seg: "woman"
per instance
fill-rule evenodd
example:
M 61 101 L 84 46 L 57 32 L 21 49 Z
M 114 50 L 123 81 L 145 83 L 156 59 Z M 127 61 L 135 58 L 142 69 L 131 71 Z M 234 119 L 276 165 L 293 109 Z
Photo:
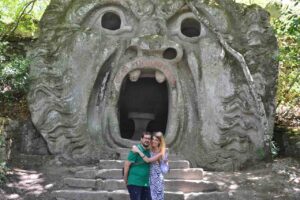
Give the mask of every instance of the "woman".
M 142 153 L 136 146 L 133 146 L 132 151 L 138 153 L 143 158 L 145 162 L 150 163 L 151 163 L 150 168 L 150 187 L 152 200 L 163 200 L 164 198 L 164 179 L 160 166 L 160 162 L 167 162 L 166 149 L 165 141 L 162 133 L 160 132 L 156 132 L 153 136 L 152 134 L 151 143 L 151 157 L 149 158 Z

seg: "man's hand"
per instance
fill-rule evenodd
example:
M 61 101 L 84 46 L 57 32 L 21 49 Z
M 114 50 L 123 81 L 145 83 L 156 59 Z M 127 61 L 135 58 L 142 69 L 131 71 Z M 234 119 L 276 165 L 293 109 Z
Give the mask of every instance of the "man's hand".
M 128 182 L 128 177 L 125 177 L 124 175 L 123 179 L 126 186 Z
M 124 163 L 124 177 L 123 178 L 126 185 L 127 185 L 128 181 L 128 174 L 129 168 L 131 164 L 127 159 Z

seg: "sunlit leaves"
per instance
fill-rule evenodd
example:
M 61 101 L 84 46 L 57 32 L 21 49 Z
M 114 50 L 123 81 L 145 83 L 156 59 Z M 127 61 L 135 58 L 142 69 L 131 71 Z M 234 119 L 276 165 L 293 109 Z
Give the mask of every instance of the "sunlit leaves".
M 49 0 L 0 0 L 0 36 L 4 37 L 3 36 L 7 35 L 12 34 L 16 35 L 20 37 L 35 37 L 38 29 L 37 25 L 46 7 L 49 3 Z
M 270 13 L 271 19 L 271 23 L 273 26 L 278 40 L 279 50 L 280 52 L 278 57 L 279 63 L 279 75 L 278 79 L 277 100 L 277 105 L 284 105 L 289 107 L 300 106 L 300 1 L 298 0 L 236 0 L 236 2 L 248 4 L 257 4 L 263 7 Z
M 0 64 L 0 103 L 6 101 L 18 101 L 18 97 L 25 95 L 28 85 L 28 80 L 29 60 L 18 54 L 10 53 L 8 44 L 4 42 L 0 42 L 0 53 L 1 57 Z
M 277 34 L 280 53 L 278 58 L 280 62 L 279 75 L 279 82 L 277 94 L 277 105 L 282 104 L 287 105 L 291 107 L 296 106 L 300 104 L 300 12 L 295 12 L 288 7 L 282 7 L 281 15 L 279 18 L 271 20 Z M 298 2 L 294 2 L 294 7 L 298 5 Z
M 21 38 L 35 38 L 38 29 L 37 25 L 46 7 L 49 3 L 49 0 L 1 0 L 0 3 L 0 103 L 11 101 L 14 102 L 19 100 L 19 98 L 25 95 L 28 84 L 28 79 L 29 61 L 25 57 L 24 46 L 22 52 L 17 51 L 13 45 L 8 42 L 15 38 L 20 38 L 16 40 L 21 40 Z M 21 46 L 19 42 L 17 45 Z

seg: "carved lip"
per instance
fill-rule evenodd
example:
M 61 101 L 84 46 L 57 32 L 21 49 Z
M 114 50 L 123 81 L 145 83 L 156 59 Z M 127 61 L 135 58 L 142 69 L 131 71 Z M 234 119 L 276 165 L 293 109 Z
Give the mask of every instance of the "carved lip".
M 176 67 L 163 59 L 157 58 L 139 57 L 134 60 L 123 65 L 119 70 L 114 77 L 112 81 L 113 85 L 112 95 L 114 96 L 114 99 L 119 99 L 120 91 L 124 80 L 132 71 L 137 70 L 151 70 L 160 71 L 165 77 L 165 81 L 167 81 L 168 89 L 168 98 L 169 104 L 167 124 L 166 128 L 165 137 L 166 142 L 169 147 L 175 142 L 178 127 L 176 123 L 178 123 L 178 109 L 177 105 L 178 99 L 177 101 L 178 96 L 177 94 L 179 89 L 177 84 L 175 70 L 172 70 L 172 68 Z M 137 142 L 136 141 L 125 139 L 121 137 L 121 134 L 117 134 L 111 133 L 111 139 L 119 146 L 125 146 L 130 147 Z M 117 119 L 117 113 L 118 101 L 112 101 L 112 107 L 116 109 L 115 112 L 115 116 Z
M 176 87 L 176 79 L 174 74 L 171 69 L 174 66 L 168 63 L 161 59 L 146 58 L 142 57 L 143 58 L 138 58 L 131 62 L 126 63 L 124 66 L 122 66 L 116 75 L 113 81 L 114 82 L 114 86 L 116 91 L 119 92 L 123 81 L 126 76 L 131 72 L 138 69 L 144 70 L 147 69 L 157 70 L 163 73 L 167 80 L 170 87 L 172 88 Z

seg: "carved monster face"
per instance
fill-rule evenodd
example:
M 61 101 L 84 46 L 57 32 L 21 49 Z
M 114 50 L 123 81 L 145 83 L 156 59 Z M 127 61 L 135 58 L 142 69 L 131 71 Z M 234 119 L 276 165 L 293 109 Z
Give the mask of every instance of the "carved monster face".
M 264 38 L 273 38 L 272 33 L 266 33 L 267 16 L 259 7 L 244 13 L 244 19 L 239 18 L 241 8 L 229 1 L 225 3 L 214 1 L 207 3 L 178 1 L 148 1 L 102 1 L 90 0 L 66 2 L 53 0 L 42 19 L 42 33 L 34 52 L 36 56 L 31 69 L 32 83 L 29 99 L 33 122 L 46 140 L 51 152 L 63 156 L 68 159 L 85 161 L 104 157 L 118 148 L 130 147 L 138 141 L 141 130 L 164 131 L 168 147 L 190 160 L 193 164 L 215 169 L 228 169 L 237 168 L 247 161 L 256 158 L 255 152 L 266 147 L 271 133 L 273 114 L 273 105 L 274 91 L 257 91 L 252 77 L 257 77 L 262 90 L 274 87 L 275 79 L 265 80 L 275 73 L 271 57 L 276 49 L 275 39 L 270 47 L 265 47 Z M 257 58 L 256 52 L 264 52 L 265 58 Z M 270 65 L 269 69 L 264 68 L 266 63 Z

